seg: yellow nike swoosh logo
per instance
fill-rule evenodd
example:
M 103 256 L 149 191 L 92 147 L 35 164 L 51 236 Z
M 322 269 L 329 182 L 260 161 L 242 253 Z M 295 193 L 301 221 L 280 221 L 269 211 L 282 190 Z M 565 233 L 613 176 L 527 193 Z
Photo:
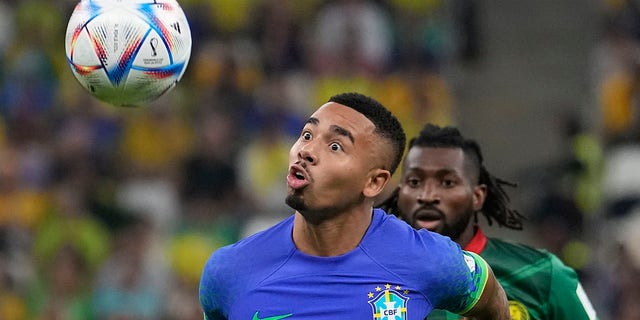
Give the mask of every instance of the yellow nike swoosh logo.
M 292 316 L 292 314 L 281 315 L 264 318 L 262 318 L 258 317 L 259 310 L 253 315 L 253 319 L 251 320 L 278 320 Z

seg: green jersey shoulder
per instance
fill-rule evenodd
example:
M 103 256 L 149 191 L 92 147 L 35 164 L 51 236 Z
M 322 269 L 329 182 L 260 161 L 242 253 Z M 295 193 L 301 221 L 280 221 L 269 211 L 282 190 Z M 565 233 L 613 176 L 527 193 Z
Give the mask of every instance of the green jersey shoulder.
M 475 247 L 478 252 L 487 262 L 491 267 L 497 279 L 506 292 L 510 305 L 512 319 L 517 320 L 542 319 L 552 319 L 593 320 L 598 318 L 579 281 L 578 274 L 550 252 L 494 238 L 486 238 L 479 229 L 471 245 L 464 248 Z M 459 315 L 447 314 L 437 309 L 428 318 L 429 320 L 448 319 L 460 319 Z M 480 237 L 485 239 L 475 239 Z

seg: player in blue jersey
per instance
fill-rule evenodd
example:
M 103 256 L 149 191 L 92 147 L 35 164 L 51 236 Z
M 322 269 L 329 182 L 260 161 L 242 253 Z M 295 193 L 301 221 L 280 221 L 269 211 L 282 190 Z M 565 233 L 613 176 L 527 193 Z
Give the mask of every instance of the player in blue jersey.
M 421 320 L 435 308 L 483 319 L 509 319 L 509 309 L 505 294 L 485 261 L 476 254 L 466 252 L 448 238 L 425 230 L 417 231 L 395 217 L 373 207 L 375 198 L 382 192 L 401 160 L 405 146 L 405 135 L 399 122 L 386 108 L 371 98 L 355 93 L 345 93 L 333 97 L 308 119 L 299 137 L 290 150 L 289 164 L 287 204 L 296 211 L 293 215 L 272 227 L 217 251 L 210 257 L 203 271 L 200 287 L 200 301 L 207 319 L 269 320 L 286 319 L 328 319 Z

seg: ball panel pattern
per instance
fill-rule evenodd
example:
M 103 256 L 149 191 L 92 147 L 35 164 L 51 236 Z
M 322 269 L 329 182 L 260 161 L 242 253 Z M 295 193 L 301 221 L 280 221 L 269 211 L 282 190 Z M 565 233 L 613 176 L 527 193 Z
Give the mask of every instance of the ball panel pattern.
M 65 41 L 67 60 L 76 79 L 93 95 L 103 101 L 118 106 L 135 106 L 148 103 L 174 88 L 186 70 L 191 52 L 191 35 L 187 19 L 176 0 L 153 1 L 91 0 L 82 0 L 75 8 L 69 21 Z

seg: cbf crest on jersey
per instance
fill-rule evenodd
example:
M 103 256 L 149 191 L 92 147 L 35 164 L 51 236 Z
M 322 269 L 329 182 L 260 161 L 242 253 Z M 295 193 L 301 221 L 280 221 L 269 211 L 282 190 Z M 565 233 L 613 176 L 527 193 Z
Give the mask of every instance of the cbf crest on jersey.
M 383 288 L 379 286 L 375 288 L 375 292 L 369 292 L 368 295 L 368 302 L 371 306 L 373 311 L 373 320 L 407 320 L 407 302 L 409 298 L 405 296 L 408 292 L 408 290 L 404 290 L 399 286 L 392 287 L 390 284 L 386 284 Z M 399 293 L 402 291 L 403 294 Z

